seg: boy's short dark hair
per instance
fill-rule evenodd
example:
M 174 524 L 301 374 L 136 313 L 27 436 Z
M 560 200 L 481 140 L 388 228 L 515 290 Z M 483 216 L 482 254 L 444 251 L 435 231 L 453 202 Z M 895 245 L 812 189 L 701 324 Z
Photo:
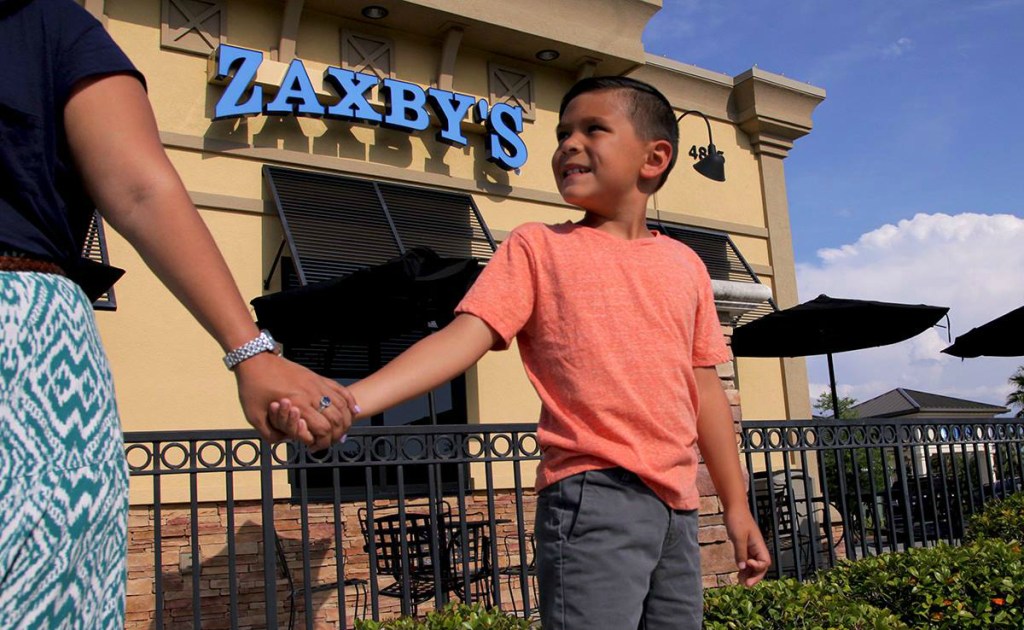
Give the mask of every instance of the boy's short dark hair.
M 672 147 L 671 161 L 659 180 L 656 191 L 662 187 L 675 164 L 678 156 L 679 131 L 674 112 L 668 99 L 654 87 L 641 81 L 621 76 L 597 76 L 583 79 L 574 84 L 562 99 L 559 112 L 560 120 L 570 102 L 582 94 L 602 90 L 622 90 L 629 102 L 629 111 L 635 129 L 639 136 L 645 140 L 668 140 Z

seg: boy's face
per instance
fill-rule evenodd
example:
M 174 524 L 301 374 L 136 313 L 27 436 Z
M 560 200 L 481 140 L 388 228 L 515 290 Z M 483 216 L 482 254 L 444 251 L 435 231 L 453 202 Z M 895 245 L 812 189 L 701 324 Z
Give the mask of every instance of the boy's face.
M 573 99 L 566 108 L 557 127 L 558 146 L 552 157 L 552 169 L 559 192 L 567 202 L 604 216 L 612 216 L 629 196 L 639 194 L 639 179 L 652 143 L 641 139 L 637 134 L 628 109 L 630 103 L 622 90 L 610 89 L 584 93 Z

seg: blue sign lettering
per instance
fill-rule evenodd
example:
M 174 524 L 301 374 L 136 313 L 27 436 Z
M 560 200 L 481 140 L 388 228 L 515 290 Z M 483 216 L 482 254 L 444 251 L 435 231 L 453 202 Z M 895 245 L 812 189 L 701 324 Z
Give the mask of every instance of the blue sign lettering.
M 216 52 L 217 71 L 216 80 L 224 80 L 233 68 L 235 73 L 215 107 L 215 119 L 220 119 L 260 114 L 262 105 L 262 87 L 253 85 L 263 58 L 262 52 L 239 48 L 227 45 L 221 45 Z M 252 84 L 252 92 L 249 98 L 242 102 L 245 91 Z
M 302 62 L 298 59 L 294 59 L 290 64 L 279 89 L 274 99 L 266 104 L 264 109 L 266 113 L 271 115 L 300 114 L 311 116 L 323 116 L 326 110 L 319 102 L 314 88 Z
M 327 109 L 328 116 L 349 120 L 360 120 L 372 123 L 380 123 L 383 119 L 382 115 L 375 110 L 369 102 L 367 96 L 370 89 L 377 85 L 378 80 L 375 75 L 355 72 L 335 67 L 328 67 L 325 72 L 324 81 L 332 85 L 341 96 L 340 101 Z
M 471 96 L 453 93 L 435 88 L 428 88 L 427 94 L 428 99 L 440 119 L 441 125 L 440 131 L 436 135 L 436 139 L 447 144 L 465 146 L 469 141 L 462 132 L 460 123 L 465 117 L 470 108 L 475 104 L 475 99 Z
M 383 122 L 384 125 L 406 131 L 423 131 L 429 126 L 429 117 L 425 109 L 426 101 L 426 96 L 422 88 L 414 84 L 392 79 L 384 79 L 381 88 L 382 97 L 389 102 L 390 106 Z
M 469 143 L 460 126 L 470 110 L 475 121 L 484 124 L 487 132 L 486 145 L 488 160 L 507 170 L 519 169 L 527 161 L 527 147 L 519 136 L 523 129 L 522 108 L 500 103 L 490 106 L 486 100 L 435 88 L 424 89 L 415 84 L 388 78 L 380 82 L 375 75 L 355 72 L 335 67 L 327 67 L 321 82 L 338 92 L 339 100 L 326 106 L 321 103 L 304 64 L 298 59 L 291 61 L 273 98 L 263 105 L 263 88 L 255 83 L 264 53 L 222 44 L 216 51 L 217 81 L 230 79 L 215 107 L 214 120 L 262 114 L 281 115 L 323 116 L 386 126 L 409 132 L 426 130 L 430 125 L 431 110 L 438 120 L 437 140 L 452 145 L 464 146 Z M 377 85 L 386 106 L 382 115 L 369 101 L 369 91 Z
M 522 109 L 503 103 L 497 103 L 492 108 L 485 124 L 488 132 L 487 144 L 488 152 L 488 160 L 493 162 L 507 170 L 517 169 L 523 166 L 527 160 L 527 149 L 525 144 L 519 136 L 523 129 Z

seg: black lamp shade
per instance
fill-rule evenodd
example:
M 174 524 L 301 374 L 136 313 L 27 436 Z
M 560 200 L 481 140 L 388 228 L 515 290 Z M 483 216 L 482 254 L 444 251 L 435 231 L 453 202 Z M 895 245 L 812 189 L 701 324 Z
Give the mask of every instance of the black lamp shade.
M 708 146 L 707 156 L 694 164 L 694 168 L 697 172 L 706 177 L 715 181 L 725 182 L 725 175 L 724 171 L 725 159 L 723 154 L 718 152 L 714 144 L 710 143 Z

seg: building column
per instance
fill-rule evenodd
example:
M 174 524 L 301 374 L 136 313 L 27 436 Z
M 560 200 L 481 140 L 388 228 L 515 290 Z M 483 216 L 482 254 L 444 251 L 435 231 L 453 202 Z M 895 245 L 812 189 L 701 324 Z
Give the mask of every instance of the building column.
M 784 309 L 799 303 L 783 161 L 796 140 L 811 131 L 811 112 L 825 97 L 824 91 L 754 68 L 736 77 L 732 94 L 739 126 L 748 136 L 759 165 L 765 223 L 769 233 L 769 253 L 774 274 L 773 288 L 777 305 Z M 786 394 L 787 419 L 807 419 L 812 418 L 805 358 L 781 358 L 780 362 Z

